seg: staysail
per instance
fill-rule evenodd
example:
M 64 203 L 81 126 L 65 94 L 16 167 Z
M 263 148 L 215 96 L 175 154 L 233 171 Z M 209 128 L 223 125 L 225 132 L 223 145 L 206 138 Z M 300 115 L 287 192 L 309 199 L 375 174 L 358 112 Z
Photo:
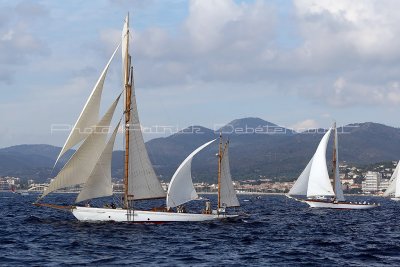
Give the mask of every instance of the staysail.
M 99 111 L 103 87 L 107 72 L 111 62 L 118 49 L 120 45 L 118 45 L 102 72 L 91 93 L 79 117 L 71 131 L 66 141 L 57 158 L 54 167 L 62 155 L 71 148 L 86 138 L 91 132 L 98 121 L 99 117 Z
M 111 196 L 113 194 L 112 187 L 111 166 L 113 149 L 116 136 L 120 123 L 118 123 L 104 149 L 92 172 L 88 178 L 77 198 L 76 202 L 84 201 L 90 199 L 107 196 Z
M 400 161 L 399 161 L 395 170 L 390 179 L 388 188 L 386 190 L 383 195 L 384 196 L 386 197 L 394 193 L 396 198 L 399 197 L 400 197 L 400 181 L 399 177 L 400 171 L 399 172 L 400 166 Z
M 58 189 L 85 183 L 96 164 L 105 146 L 107 136 L 112 118 L 119 100 L 121 96 L 118 96 L 100 121 L 96 126 L 93 131 L 85 140 L 59 173 L 52 181 L 41 197 L 42 198 L 48 194 Z
M 177 206 L 198 198 L 198 196 L 196 192 L 192 181 L 191 170 L 191 164 L 193 157 L 203 149 L 209 145 L 217 139 L 208 142 L 199 147 L 195 150 L 183 161 L 174 174 L 170 182 L 167 195 L 166 202 L 167 207 L 175 207 Z
M 221 176 L 220 201 L 222 206 L 229 207 L 236 207 L 240 206 L 233 184 L 231 175 L 230 171 L 229 158 L 229 144 L 228 142 L 223 153 L 221 165 Z
M 300 175 L 293 186 L 292 187 L 289 192 L 288 195 L 293 196 L 306 196 L 307 194 L 309 179 L 310 172 L 313 160 L 313 157 L 309 162 L 306 167 Z

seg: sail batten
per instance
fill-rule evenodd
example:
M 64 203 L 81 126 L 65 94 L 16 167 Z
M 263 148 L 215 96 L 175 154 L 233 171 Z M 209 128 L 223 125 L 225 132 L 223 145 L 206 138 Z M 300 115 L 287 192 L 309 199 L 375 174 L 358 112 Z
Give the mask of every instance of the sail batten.
M 174 174 L 170 182 L 167 195 L 166 202 L 167 207 L 175 207 L 183 204 L 191 200 L 197 199 L 198 197 L 193 184 L 191 173 L 191 163 L 194 156 L 206 147 L 215 141 L 216 139 L 208 142 L 199 147 L 195 150 L 183 161 Z
M 108 69 L 116 53 L 119 48 L 120 44 L 119 44 L 113 53 L 111 57 L 102 72 L 91 93 L 75 124 L 72 129 L 69 135 L 58 156 L 54 165 L 55 166 L 63 154 L 70 149 L 83 140 L 88 137 L 98 121 L 101 98 L 104 84 Z
M 221 167 L 221 180 L 220 197 L 220 201 L 222 205 L 222 206 L 229 207 L 236 207 L 240 206 L 233 184 L 233 183 L 230 171 L 229 158 L 229 142 L 226 147 L 222 156 Z
M 94 129 L 94 131 L 86 138 L 82 144 L 58 174 L 52 181 L 41 197 L 42 198 L 48 194 L 56 190 L 85 183 L 96 164 L 106 144 L 106 140 L 112 118 L 119 100 L 120 96 L 115 100 Z
M 112 187 L 111 167 L 112 155 L 114 145 L 120 122 L 119 122 L 113 132 L 102 153 L 94 168 L 91 173 L 78 196 L 75 202 L 81 202 L 90 199 L 102 197 L 106 196 L 110 196 L 113 194 Z

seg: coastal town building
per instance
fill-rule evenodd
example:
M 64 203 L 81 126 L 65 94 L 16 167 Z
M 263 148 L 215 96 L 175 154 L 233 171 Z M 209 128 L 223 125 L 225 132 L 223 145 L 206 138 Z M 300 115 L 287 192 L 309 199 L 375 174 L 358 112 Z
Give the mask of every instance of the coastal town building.
M 9 191 L 18 189 L 20 186 L 20 178 L 15 177 L 11 177 L 7 176 L 5 177 L 0 177 L 0 191 Z
M 378 172 L 376 172 L 368 171 L 365 176 L 365 180 L 363 181 L 362 182 L 362 192 L 365 193 L 375 193 L 379 191 L 380 191 L 381 187 L 382 174 Z
M 388 187 L 390 178 L 396 167 L 397 162 L 389 162 L 385 164 L 379 164 L 367 166 L 362 168 L 353 166 L 347 163 L 343 163 L 339 165 L 342 187 L 345 193 L 350 194 L 356 194 L 360 193 L 367 194 L 382 194 Z M 288 177 L 286 181 L 277 181 L 277 177 L 268 177 L 264 175 L 260 175 L 251 179 L 234 181 L 234 187 L 237 193 L 241 193 L 245 194 L 252 193 L 287 193 L 295 182 L 289 181 L 295 177 Z M 48 177 L 47 183 L 43 183 L 43 180 L 36 181 L 33 179 L 27 179 L 22 183 L 19 177 L 0 177 L 0 191 L 21 190 L 28 190 L 32 192 L 42 192 L 48 185 L 52 179 Z M 199 193 L 216 193 L 218 189 L 217 183 L 211 184 L 204 182 L 194 183 L 195 190 Z M 120 193 L 124 191 L 124 186 L 122 178 L 112 178 L 113 193 Z M 70 188 L 58 190 L 57 192 L 79 192 L 81 189 L 80 185 Z M 162 181 L 162 186 L 165 191 L 168 189 L 169 182 Z

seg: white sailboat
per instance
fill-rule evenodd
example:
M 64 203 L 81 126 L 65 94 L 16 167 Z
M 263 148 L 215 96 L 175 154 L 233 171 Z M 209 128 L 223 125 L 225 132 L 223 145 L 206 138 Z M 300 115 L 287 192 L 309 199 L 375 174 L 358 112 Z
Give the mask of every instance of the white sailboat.
M 124 88 L 123 93 L 125 98 L 123 111 L 124 117 L 125 146 L 124 175 L 124 202 L 122 208 L 100 208 L 85 206 L 61 206 L 40 202 L 45 196 L 59 189 L 79 185 L 83 186 L 75 202 L 77 203 L 101 197 L 112 195 L 111 172 L 111 160 L 114 143 L 120 122 L 115 128 L 107 142 L 108 132 L 113 115 L 115 111 L 121 95 L 118 96 L 100 120 L 98 119 L 100 103 L 104 82 L 111 62 L 120 46 L 119 44 L 100 76 L 79 117 L 67 139 L 56 161 L 69 149 L 80 143 L 81 144 L 74 154 L 48 186 L 34 205 L 69 210 L 79 221 L 107 221 L 130 222 L 165 222 L 188 221 L 201 221 L 219 219 L 229 217 L 222 210 L 212 214 L 194 214 L 162 211 L 150 211 L 134 209 L 134 201 L 154 199 L 167 197 L 156 175 L 148 156 L 141 130 L 134 90 L 133 68 L 129 48 L 129 16 L 127 16 L 124 25 L 122 35 L 122 55 Z M 172 193 L 171 197 L 177 195 Z
M 338 143 L 336 123 L 327 131 L 320 142 L 314 155 L 298 178 L 288 194 L 288 195 L 308 204 L 311 208 L 351 209 L 369 209 L 379 206 L 376 204 L 353 202 L 349 202 L 345 201 L 339 174 L 338 157 Z M 334 131 L 333 164 L 333 187 L 330 180 L 326 162 L 326 151 L 328 142 L 332 131 Z
M 388 188 L 386 190 L 383 195 L 384 197 L 388 197 L 392 195 L 395 195 L 391 199 L 395 201 L 400 201 L 400 178 L 399 180 L 400 172 L 399 170 L 400 166 L 400 160 L 397 164 L 397 165 L 394 172 L 391 177 Z

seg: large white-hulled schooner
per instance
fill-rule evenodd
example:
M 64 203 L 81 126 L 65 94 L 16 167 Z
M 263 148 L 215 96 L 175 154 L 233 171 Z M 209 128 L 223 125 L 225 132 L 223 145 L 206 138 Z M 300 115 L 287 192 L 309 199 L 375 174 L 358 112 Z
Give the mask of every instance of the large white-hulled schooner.
M 355 202 L 350 202 L 346 201 L 344 196 L 341 182 L 339 174 L 338 147 L 338 136 L 335 122 L 334 126 L 327 131 L 320 142 L 315 153 L 303 171 L 298 178 L 288 194 L 289 196 L 306 203 L 313 208 L 347 209 L 369 209 L 379 206 L 375 204 Z M 334 132 L 333 151 L 332 166 L 333 164 L 333 187 L 330 180 L 326 160 L 326 152 L 329 139 L 332 131 Z
M 224 212 L 223 207 L 232 205 L 228 203 L 224 206 L 220 205 L 218 210 L 208 214 L 204 213 L 195 214 L 161 211 L 153 211 L 137 210 L 133 208 L 133 201 L 138 200 L 147 200 L 168 197 L 156 175 L 149 158 L 141 131 L 134 89 L 133 71 L 129 45 L 130 34 L 129 27 L 129 16 L 127 16 L 123 27 L 121 44 L 116 48 L 109 61 L 100 76 L 79 117 L 69 135 L 57 159 L 56 164 L 62 155 L 71 148 L 81 143 L 77 150 L 46 189 L 35 205 L 70 210 L 75 217 L 81 221 L 151 222 L 196 221 L 212 220 L 231 217 Z M 124 175 L 124 202 L 122 208 L 100 208 L 84 206 L 60 206 L 42 203 L 42 199 L 47 195 L 59 189 L 78 185 L 82 185 L 82 189 L 76 198 L 76 203 L 112 195 L 111 172 L 111 160 L 114 143 L 120 122 L 115 127 L 107 142 L 110 125 L 121 95 L 118 96 L 100 120 L 99 117 L 99 110 L 103 88 L 109 66 L 120 46 L 122 51 L 123 77 L 124 88 L 122 93 L 125 99 L 123 109 L 125 142 Z M 191 177 L 182 177 L 190 167 L 191 157 L 185 164 L 174 176 L 169 189 L 168 202 L 171 208 L 176 206 L 174 201 L 186 198 L 176 188 L 187 189 L 188 182 Z M 229 171 L 229 166 L 222 162 L 227 160 L 228 156 L 222 158 L 220 149 L 219 165 L 222 170 L 228 168 L 225 174 L 219 171 L 219 178 L 229 173 L 228 181 L 232 184 Z M 233 191 L 233 185 L 227 189 Z M 198 195 L 192 194 L 191 199 Z M 227 190 L 222 186 L 220 190 Z M 182 187 L 181 182 L 186 184 Z

